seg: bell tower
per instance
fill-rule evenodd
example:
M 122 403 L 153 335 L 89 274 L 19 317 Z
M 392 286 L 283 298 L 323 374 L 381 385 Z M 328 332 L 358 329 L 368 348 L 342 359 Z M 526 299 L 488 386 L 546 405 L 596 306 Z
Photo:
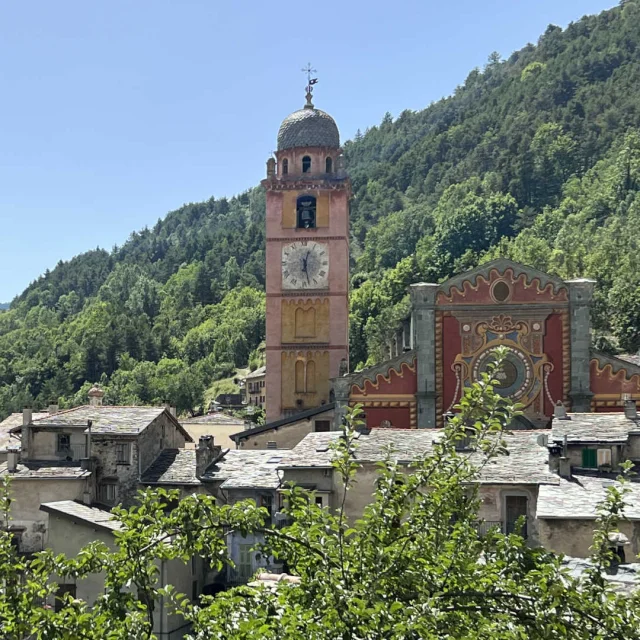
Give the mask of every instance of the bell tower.
M 267 423 L 324 404 L 330 401 L 330 379 L 346 372 L 348 365 L 349 220 L 350 181 L 344 170 L 337 125 L 330 115 L 316 108 L 312 102 L 313 85 L 318 81 L 309 76 L 304 107 L 285 118 L 279 129 L 275 157 L 267 160 L 267 178 L 261 182 L 266 190 L 266 396 Z

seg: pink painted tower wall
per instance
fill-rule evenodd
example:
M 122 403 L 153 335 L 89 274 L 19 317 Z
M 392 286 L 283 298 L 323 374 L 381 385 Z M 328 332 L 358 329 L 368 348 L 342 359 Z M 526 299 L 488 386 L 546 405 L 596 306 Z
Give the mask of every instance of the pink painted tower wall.
M 343 168 L 337 127 L 332 118 L 312 105 L 309 92 L 305 107 L 287 117 L 279 128 L 277 158 L 267 161 L 267 178 L 261 182 L 266 191 L 266 409 L 268 422 L 330 402 L 330 379 L 337 376 L 348 363 L 349 220 L 350 182 Z M 311 213 L 303 213 L 306 202 Z

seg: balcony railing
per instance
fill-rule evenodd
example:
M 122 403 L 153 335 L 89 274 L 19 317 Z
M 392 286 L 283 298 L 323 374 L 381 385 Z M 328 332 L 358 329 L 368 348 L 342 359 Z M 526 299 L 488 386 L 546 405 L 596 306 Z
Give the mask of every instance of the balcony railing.
M 71 444 L 57 450 L 57 455 L 62 459 L 70 459 L 75 461 L 80 460 L 87 457 L 87 450 L 85 444 Z
M 501 521 L 493 521 L 481 520 L 476 523 L 476 526 L 478 534 L 480 537 L 487 535 L 492 529 L 496 529 L 501 532 L 503 528 Z
M 518 531 L 517 520 L 508 521 L 504 523 L 501 521 L 495 521 L 481 520 L 475 523 L 479 536 L 486 536 L 492 529 L 496 529 L 500 532 L 508 534 L 514 533 Z M 525 540 L 528 537 L 527 522 L 525 518 L 524 525 L 519 533 Z
M 293 523 L 293 519 L 287 515 L 281 512 L 276 512 L 274 518 L 274 524 L 277 529 L 281 529 L 289 526 Z

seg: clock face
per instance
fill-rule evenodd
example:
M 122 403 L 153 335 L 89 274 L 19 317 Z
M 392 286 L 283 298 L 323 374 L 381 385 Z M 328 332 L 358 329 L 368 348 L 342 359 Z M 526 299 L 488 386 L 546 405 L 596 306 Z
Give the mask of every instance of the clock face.
M 283 246 L 282 253 L 282 289 L 326 289 L 328 285 L 329 259 L 327 245 L 313 241 L 301 240 Z

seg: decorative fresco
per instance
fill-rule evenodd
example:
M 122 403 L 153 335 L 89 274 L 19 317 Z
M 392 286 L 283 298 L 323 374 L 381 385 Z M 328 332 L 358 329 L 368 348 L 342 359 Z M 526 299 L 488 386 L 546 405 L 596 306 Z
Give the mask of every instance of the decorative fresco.
M 466 279 L 459 281 L 459 276 L 443 284 L 442 289 L 438 294 L 437 305 L 456 304 L 490 304 L 495 305 L 528 303 L 548 303 L 568 302 L 567 289 L 556 280 L 544 275 L 525 271 L 517 272 L 514 267 L 510 267 L 501 272 L 498 268 L 490 268 L 487 273 L 483 273 L 481 268 L 469 275 Z
M 361 374 L 359 380 L 355 380 L 351 387 L 350 400 L 350 405 L 361 404 L 365 413 L 367 425 L 371 427 L 386 428 L 416 428 L 416 372 L 415 355 L 408 353 L 395 361 L 388 363 L 384 366 L 375 368 Z
M 461 399 L 464 389 L 488 371 L 496 347 L 503 346 L 508 350 L 502 368 L 494 376 L 499 382 L 496 391 L 504 397 L 509 397 L 523 405 L 528 411 L 536 416 L 545 416 L 545 409 L 550 410 L 561 395 L 553 397 L 549 379 L 557 366 L 544 350 L 547 314 L 536 314 L 522 319 L 503 313 L 485 319 L 463 314 L 455 314 L 458 327 L 458 353 L 448 352 L 449 360 L 453 355 L 453 362 L 444 362 L 454 375 L 448 377 L 452 384 L 455 379 L 455 386 L 452 393 L 448 384 L 445 412 L 451 411 Z
M 523 415 L 519 420 L 519 428 L 547 427 L 559 403 L 574 411 L 621 411 L 626 398 L 640 400 L 640 364 L 589 350 L 589 307 L 595 282 L 587 279 L 563 280 L 505 259 L 498 259 L 455 277 L 440 285 L 419 283 L 413 286 L 410 342 L 404 334 L 388 347 L 397 357 L 364 372 L 350 375 L 350 404 L 363 403 L 369 427 L 441 427 L 444 414 L 455 410 L 467 388 L 488 370 L 497 346 L 507 348 L 506 360 L 494 377 L 498 380 L 497 393 L 520 403 Z M 398 346 L 410 343 L 412 351 L 398 355 Z

